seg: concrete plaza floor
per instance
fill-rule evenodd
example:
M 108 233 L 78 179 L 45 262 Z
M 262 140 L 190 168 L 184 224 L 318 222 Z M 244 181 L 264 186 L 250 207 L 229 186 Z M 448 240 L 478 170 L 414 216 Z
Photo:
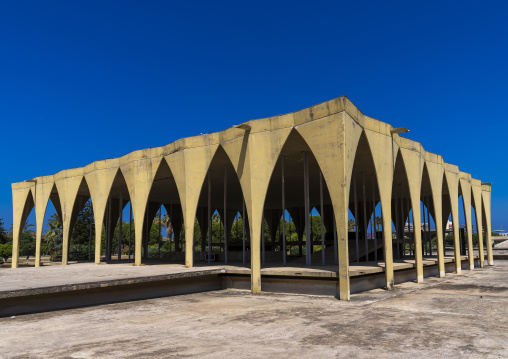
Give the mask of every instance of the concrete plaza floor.
M 247 291 L 229 290 L 178 296 L 21 316 L 0 319 L 1 356 L 5 358 L 154 358 L 198 357 L 203 358 L 271 357 L 284 358 L 409 358 L 507 358 L 508 352 L 508 261 L 496 261 L 494 267 L 463 271 L 461 275 L 447 274 L 446 278 L 426 278 L 424 284 L 406 283 L 398 285 L 395 291 L 375 290 L 353 295 L 351 302 L 342 302 L 329 297 L 271 294 L 252 296 Z
M 40 267 L 0 268 L 0 298 L 6 296 L 32 294 L 42 292 L 51 292 L 65 290 L 76 290 L 76 286 L 83 285 L 101 286 L 139 279 L 153 280 L 162 277 L 188 274 L 193 272 L 197 274 L 222 270 L 228 273 L 250 275 L 250 268 L 242 266 L 241 263 L 233 263 L 226 265 L 220 263 L 209 265 L 203 262 L 199 262 L 192 268 L 187 268 L 182 264 L 167 264 L 163 263 L 141 266 L 134 266 L 129 263 L 117 263 L 97 265 L 87 262 L 82 263 L 73 263 L 66 266 L 58 265 L 44 265 Z M 319 278 L 337 277 L 337 265 L 305 267 L 283 266 L 279 264 L 267 264 L 262 270 L 262 275 L 283 276 L 293 276 Z M 350 263 L 350 277 L 383 272 L 385 263 L 381 261 Z M 400 270 L 414 268 L 416 262 L 412 259 L 394 260 L 394 270 Z M 437 257 L 432 258 L 424 258 L 423 262 L 425 266 L 437 264 Z M 453 257 L 445 257 L 446 263 L 453 262 Z M 466 260 L 465 255 L 461 259 Z

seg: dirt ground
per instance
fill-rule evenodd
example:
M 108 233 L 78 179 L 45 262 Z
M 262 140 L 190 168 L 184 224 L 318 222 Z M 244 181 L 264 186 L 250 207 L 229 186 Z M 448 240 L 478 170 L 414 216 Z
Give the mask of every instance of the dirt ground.
M 407 283 L 398 285 L 395 291 L 375 290 L 352 296 L 352 302 L 343 302 L 327 297 L 269 294 L 254 296 L 245 291 L 231 290 L 188 295 L 5 318 L 0 319 L 0 356 L 4 358 L 231 358 L 343 358 L 508 358 L 508 261 L 497 261 L 494 267 L 465 271 L 461 275 L 449 274 L 445 279 L 427 278 L 424 284 Z

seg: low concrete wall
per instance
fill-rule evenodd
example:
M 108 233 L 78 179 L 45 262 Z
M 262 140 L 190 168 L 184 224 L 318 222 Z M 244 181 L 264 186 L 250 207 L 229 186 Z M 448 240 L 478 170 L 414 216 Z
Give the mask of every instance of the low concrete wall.
M 262 292 L 268 292 L 336 296 L 337 292 L 337 280 L 333 278 L 318 278 L 314 279 L 288 276 L 268 276 L 262 275 Z M 385 287 L 385 274 L 384 272 L 372 274 L 350 277 L 350 290 L 351 294 L 363 292 L 369 290 Z M 250 290 L 250 276 L 246 275 L 233 275 L 225 273 L 220 275 L 224 277 L 224 284 L 225 288 L 232 288 Z M 395 283 L 398 284 L 416 280 L 416 271 L 413 267 L 409 269 L 394 271 Z M 424 266 L 424 277 L 438 276 L 438 265 Z M 445 271 L 449 273 L 455 271 L 455 265 L 453 261 L 445 264 Z M 461 265 L 463 270 L 468 270 L 469 265 L 467 260 L 463 260 Z M 475 266 L 479 265 L 478 260 L 475 260 Z
M 218 290 L 224 288 L 223 281 L 218 274 L 207 274 L 199 276 L 180 278 L 123 285 L 115 285 L 58 292 L 45 293 L 4 298 L 0 298 L 0 317 L 73 308 L 112 303 L 138 300 Z
M 88 283 L 71 286 L 49 287 L 9 292 L 4 293 L 0 298 L 0 317 L 96 305 L 194 293 L 232 288 L 246 290 L 250 290 L 250 274 L 229 273 L 225 270 L 216 270 L 182 274 L 176 276 L 152 277 L 113 281 Z M 337 277 L 321 277 L 285 275 L 262 275 L 262 292 L 337 296 L 338 287 Z M 351 293 L 357 293 L 386 286 L 384 272 L 350 277 Z M 414 268 L 395 271 L 395 284 L 416 280 L 416 272 Z M 424 277 L 438 276 L 438 269 L 437 265 L 424 266 Z M 451 262 L 445 265 L 446 272 L 455 272 L 455 264 Z M 462 269 L 467 270 L 469 265 L 467 260 L 462 260 Z M 479 261 L 475 258 L 475 266 L 479 265 Z

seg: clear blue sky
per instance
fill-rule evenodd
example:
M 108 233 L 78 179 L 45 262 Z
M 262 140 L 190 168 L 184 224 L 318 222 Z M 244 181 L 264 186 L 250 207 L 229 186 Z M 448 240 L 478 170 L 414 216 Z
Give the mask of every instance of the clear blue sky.
M 506 2 L 436 1 L 347 1 L 186 1 L 3 1 L 0 13 L 0 104 L 2 169 L 0 179 L 0 216 L 9 228 L 12 221 L 11 183 L 87 164 L 96 160 L 120 156 L 137 149 L 164 145 L 182 137 L 220 130 L 247 120 L 290 112 L 345 94 L 366 114 L 397 126 L 406 126 L 411 129 L 410 138 L 422 142 L 425 149 L 443 155 L 444 159 L 485 182 L 492 182 L 493 230 L 503 224 L 508 229 L 507 99 L 508 95 L 508 6 Z

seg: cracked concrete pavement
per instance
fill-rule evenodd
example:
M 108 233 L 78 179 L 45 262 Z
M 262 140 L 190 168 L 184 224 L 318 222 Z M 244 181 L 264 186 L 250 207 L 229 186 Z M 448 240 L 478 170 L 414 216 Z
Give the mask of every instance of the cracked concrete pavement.
M 508 261 L 496 261 L 494 267 L 463 271 L 461 275 L 447 274 L 446 278 L 426 278 L 425 284 L 407 283 L 397 285 L 394 291 L 375 290 L 353 295 L 351 302 L 342 302 L 329 297 L 275 294 L 250 295 L 248 291 L 228 290 L 114 304 L 5 318 L 0 318 L 0 355 L 5 358 L 178 358 L 182 357 L 219 358 L 265 358 L 269 357 L 286 358 L 409 358 L 507 358 L 508 352 Z

